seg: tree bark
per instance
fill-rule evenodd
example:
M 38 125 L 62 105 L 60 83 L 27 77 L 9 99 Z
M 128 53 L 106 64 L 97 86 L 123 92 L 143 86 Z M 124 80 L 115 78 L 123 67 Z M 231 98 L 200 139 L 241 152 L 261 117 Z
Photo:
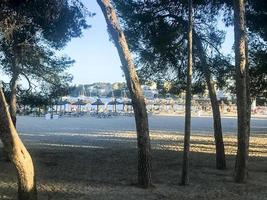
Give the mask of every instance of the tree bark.
M 247 100 L 247 117 L 248 115 L 247 122 L 248 135 L 247 140 L 247 150 L 249 153 L 249 147 L 250 135 L 250 131 L 251 115 L 251 108 L 252 102 L 250 90 L 250 80 L 251 82 L 249 71 L 249 61 L 248 57 L 249 59 L 248 48 L 248 39 L 246 36 L 246 82 L 247 86 L 246 84 Z M 245 27 L 246 25 L 246 19 L 245 21 Z
M 15 127 L 16 127 L 16 121 L 17 105 L 17 85 L 18 77 L 19 77 L 17 73 L 13 73 L 13 76 L 10 83 L 11 97 L 10 95 L 9 109 L 12 121 Z
M 185 113 L 185 121 L 184 142 L 183 159 L 182 168 L 181 185 L 185 185 L 189 184 L 189 159 L 190 143 L 191 123 L 191 106 L 192 86 L 192 68 L 193 64 L 192 47 L 192 37 L 193 19 L 193 15 L 192 0 L 188 0 L 189 7 L 188 34 L 188 57 L 187 78 L 186 98 Z
M 5 146 L 9 154 L 9 157 L 16 168 L 18 180 L 18 200 L 37 200 L 37 194 L 35 178 L 34 168 L 32 160 L 30 155 L 19 137 L 15 127 L 13 124 L 4 95 L 1 87 L 0 90 L 0 138 Z
M 212 109 L 213 115 L 214 134 L 216 150 L 216 168 L 219 169 L 226 169 L 226 162 L 224 144 L 222 131 L 221 120 L 221 116 L 218 102 L 214 84 L 212 81 L 210 72 L 207 61 L 206 54 L 203 47 L 200 39 L 198 35 L 194 32 L 193 37 L 199 53 L 201 61 L 202 66 L 202 70 L 204 74 L 208 88 Z
M 199 53 L 203 73 L 208 87 L 209 95 L 211 102 L 212 109 L 213 115 L 214 130 L 214 134 L 216 149 L 216 168 L 219 169 L 226 169 L 226 165 L 225 152 L 223 139 L 221 122 L 221 118 L 219 106 L 215 89 L 214 83 L 212 82 L 211 75 L 207 61 L 206 53 L 203 47 L 201 39 L 198 35 L 194 29 L 193 30 L 193 44 L 196 45 L 198 53 Z M 174 15 L 170 15 L 185 27 L 184 28 L 185 32 L 187 27 L 188 29 L 188 25 L 184 19 L 180 17 Z
M 245 182 L 247 178 L 248 148 L 249 150 L 249 128 L 250 130 L 249 121 L 250 116 L 249 112 L 250 104 L 248 101 L 249 97 L 249 90 L 247 72 L 247 65 L 246 40 L 245 11 L 245 5 L 244 0 L 234 0 L 234 23 L 235 45 L 235 54 L 236 76 L 236 87 L 237 101 L 238 123 L 238 147 L 236 160 L 235 173 L 235 181 L 239 183 Z
M 13 123 L 16 128 L 16 113 L 17 95 L 17 83 L 18 75 L 14 73 L 13 74 L 10 84 L 10 92 L 11 90 L 10 97 L 9 106 L 9 110 L 11 117 Z M 9 162 L 10 160 L 8 152 L 4 144 L 3 149 L 3 156 L 5 161 Z
M 127 84 L 128 88 L 130 92 L 134 111 L 135 115 L 135 119 L 137 132 L 138 154 L 138 183 L 141 187 L 145 188 L 149 188 L 152 184 L 151 177 L 151 152 L 148 121 L 147 112 L 144 98 L 141 87 L 130 52 L 128 46 L 125 36 L 120 26 L 116 13 L 114 9 L 111 5 L 109 0 L 97 0 L 106 20 L 108 30 L 113 40 L 118 52 L 121 61 Z

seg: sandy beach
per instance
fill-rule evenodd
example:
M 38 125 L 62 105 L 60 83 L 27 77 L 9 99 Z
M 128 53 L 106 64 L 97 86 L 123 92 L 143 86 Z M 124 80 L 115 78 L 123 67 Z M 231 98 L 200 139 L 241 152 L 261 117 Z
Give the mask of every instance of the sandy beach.
M 36 168 L 39 196 L 40 200 L 71 200 L 75 199 L 114 200 L 138 199 L 142 200 L 179 199 L 190 199 L 253 200 L 262 200 L 267 199 L 267 131 L 265 119 L 252 121 L 252 131 L 250 143 L 249 178 L 246 184 L 235 184 L 232 177 L 236 150 L 235 119 L 223 119 L 223 128 L 227 133 L 224 138 L 227 156 L 227 170 L 221 171 L 215 169 L 214 142 L 212 134 L 212 120 L 208 118 L 197 118 L 193 119 L 196 125 L 192 128 L 193 132 L 191 149 L 190 168 L 190 185 L 186 187 L 179 186 L 181 168 L 183 140 L 182 130 L 183 118 L 172 118 L 167 116 L 160 118 L 150 118 L 151 130 L 151 139 L 153 159 L 153 180 L 154 188 L 147 190 L 136 187 L 137 161 L 136 136 L 134 129 L 133 118 L 113 119 L 78 118 L 47 121 L 40 118 L 19 117 L 18 122 L 18 129 L 22 138 L 32 155 Z M 0 159 L 0 199 L 16 199 L 16 174 L 12 166 Z

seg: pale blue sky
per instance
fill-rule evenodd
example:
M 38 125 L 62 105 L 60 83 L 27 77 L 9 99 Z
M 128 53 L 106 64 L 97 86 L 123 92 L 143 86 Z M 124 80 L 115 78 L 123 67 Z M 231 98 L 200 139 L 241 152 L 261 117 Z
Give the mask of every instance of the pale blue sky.
M 76 61 L 74 65 L 67 71 L 74 75 L 73 84 L 84 84 L 98 82 L 120 82 L 125 81 L 122 71 L 120 67 L 121 65 L 117 51 L 112 43 L 109 39 L 106 27 L 106 23 L 103 16 L 102 12 L 97 4 L 96 0 L 82 0 L 85 5 L 89 11 L 96 13 L 96 14 L 93 18 L 89 18 L 88 22 L 92 27 L 84 31 L 82 38 L 76 38 L 71 40 L 66 47 L 62 50 L 60 54 L 66 54 Z M 226 38 L 225 42 L 222 47 L 223 53 L 226 54 L 232 53 L 232 47 L 234 39 L 233 28 L 226 28 L 221 21 L 218 25 L 220 29 L 224 29 L 227 31 Z M 10 80 L 6 76 L 2 77 L 5 81 Z
M 84 32 L 83 37 L 73 39 L 67 46 L 63 51 L 65 53 L 76 61 L 73 67 L 68 71 L 74 75 L 73 83 L 81 83 L 81 84 L 97 82 L 111 82 L 124 81 L 124 78 L 122 76 L 121 64 L 116 50 L 113 44 L 109 39 L 106 27 L 106 23 L 100 9 L 95 0 L 82 0 L 90 12 L 93 12 L 97 14 L 92 18 L 89 18 L 88 22 L 92 27 L 85 31 Z
M 124 81 L 124 78 L 122 77 L 122 73 L 120 61 L 116 50 L 112 42 L 110 42 L 106 27 L 106 23 L 100 9 L 95 0 L 82 0 L 89 11 L 96 13 L 96 15 L 88 20 L 89 23 L 92 27 L 84 32 L 83 37 L 73 39 L 62 52 L 66 53 L 68 55 L 72 58 L 76 60 L 76 62 L 69 72 L 74 75 L 73 83 L 77 84 L 81 83 L 81 84 L 97 82 L 111 82 Z M 231 50 L 234 38 L 232 28 L 227 28 L 226 42 L 222 45 L 223 53 L 227 54 L 231 52 Z M 220 28 L 225 29 L 224 23 L 219 23 Z

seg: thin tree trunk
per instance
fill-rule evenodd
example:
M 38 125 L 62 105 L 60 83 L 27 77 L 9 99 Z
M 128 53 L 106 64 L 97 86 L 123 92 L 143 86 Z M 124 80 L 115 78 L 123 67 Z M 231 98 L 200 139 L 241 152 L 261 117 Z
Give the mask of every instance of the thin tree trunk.
M 245 15 L 245 6 L 244 0 L 234 0 L 234 21 L 235 43 L 235 54 L 236 76 L 236 86 L 237 100 L 238 122 L 238 147 L 236 160 L 235 173 L 235 181 L 241 183 L 246 181 L 247 177 L 248 150 L 249 146 L 249 113 L 248 109 L 250 106 L 248 100 L 248 94 L 249 89 L 247 85 L 248 84 L 247 75 L 247 67 L 246 38 Z
M 211 79 L 206 76 L 206 81 L 208 86 L 209 94 L 211 102 L 212 110 L 213 114 L 214 132 L 215 143 L 216 151 L 216 168 L 219 169 L 226 169 L 226 162 L 224 145 L 222 131 L 221 120 L 221 116 L 220 111 L 214 84 L 212 83 Z
M 203 47 L 201 39 L 195 31 L 193 28 L 193 42 L 196 46 L 199 54 L 203 72 L 205 77 L 209 92 L 213 114 L 214 128 L 214 134 L 216 149 L 216 168 L 219 169 L 225 169 L 226 167 L 225 151 L 224 146 L 222 131 L 221 120 L 219 105 L 215 89 L 214 83 L 212 82 L 211 75 L 207 61 L 206 54 L 206 53 Z M 174 17 L 178 22 L 183 24 L 186 32 L 186 28 L 188 25 L 185 20 L 182 19 L 178 17 Z
M 10 97 L 9 106 L 9 110 L 11 117 L 13 123 L 16 128 L 16 120 L 17 102 L 17 86 L 18 74 L 14 72 L 10 83 L 10 92 L 11 90 Z M 10 160 L 8 153 L 8 151 L 6 149 L 5 144 L 3 147 L 3 156 L 5 161 L 9 162 Z
M 16 127 L 16 120 L 17 104 L 17 88 L 18 74 L 14 73 L 10 83 L 11 83 L 10 85 L 11 93 L 9 105 L 9 109 L 12 121 L 15 127 Z
M 251 109 L 252 101 L 250 91 L 250 82 L 249 65 L 249 61 L 248 57 L 249 59 L 248 48 L 248 40 L 246 36 L 246 80 L 247 86 L 246 84 L 247 98 L 247 117 L 248 115 L 247 124 L 248 133 L 247 142 L 247 151 L 249 152 L 250 133 L 250 129 L 251 115 Z M 246 21 L 244 22 L 246 23 Z M 246 26 L 246 24 L 244 25 Z
M 186 99 L 185 118 L 185 125 L 184 140 L 184 144 L 183 159 L 182 168 L 181 185 L 187 185 L 189 182 L 189 158 L 190 142 L 191 122 L 191 96 L 192 90 L 191 92 L 192 82 L 192 63 L 193 58 L 192 53 L 192 37 L 193 19 L 193 15 L 192 0 L 188 0 L 189 7 L 188 34 L 188 58 L 187 79 Z
M 208 87 L 209 95 L 211 102 L 212 109 L 213 115 L 214 134 L 216 150 L 216 168 L 219 169 L 226 169 L 226 162 L 224 145 L 223 138 L 221 122 L 221 116 L 219 106 L 215 89 L 214 83 L 212 82 L 211 75 L 206 58 L 206 54 L 203 47 L 200 39 L 196 33 L 193 33 L 193 37 L 199 53 L 200 55 L 201 62 L 203 71 L 206 81 Z
M 9 156 L 17 171 L 18 181 L 18 200 L 37 200 L 37 194 L 35 178 L 34 168 L 32 160 L 30 155 L 20 139 L 18 135 L 15 127 L 13 124 L 4 95 L 1 87 L 0 90 L 0 138 L 5 146 L 9 154 Z
M 146 107 L 144 98 L 139 81 L 127 42 L 123 32 L 119 24 L 115 11 L 111 5 L 109 0 L 97 0 L 98 3 L 105 17 L 107 24 L 109 32 L 113 40 L 118 51 L 119 56 L 121 61 L 123 70 L 126 78 L 127 85 L 129 89 L 131 96 L 132 101 L 135 115 L 136 127 L 137 131 L 138 153 L 138 183 L 141 187 L 148 188 L 152 185 L 151 178 L 151 152 L 149 132 L 148 120 Z

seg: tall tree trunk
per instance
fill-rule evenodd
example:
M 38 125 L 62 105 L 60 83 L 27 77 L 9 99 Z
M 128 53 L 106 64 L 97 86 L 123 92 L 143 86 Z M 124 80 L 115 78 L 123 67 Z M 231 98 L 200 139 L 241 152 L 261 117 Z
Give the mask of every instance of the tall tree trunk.
M 251 114 L 251 108 L 252 102 L 250 90 L 250 82 L 249 65 L 249 61 L 248 57 L 249 59 L 248 46 L 248 39 L 246 36 L 246 80 L 247 86 L 246 84 L 247 98 L 247 117 L 248 115 L 247 122 L 248 135 L 247 140 L 247 150 L 249 153 L 249 148 L 250 134 L 250 130 Z M 246 19 L 245 21 L 245 27 L 246 25 Z
M 212 110 L 213 114 L 214 132 L 215 143 L 216 151 L 216 168 L 219 169 L 226 169 L 226 162 L 224 145 L 222 131 L 221 120 L 221 116 L 220 112 L 219 105 L 216 94 L 214 83 L 213 84 L 211 80 L 206 74 L 206 81 L 208 86 L 209 94 L 211 102 Z
M 192 53 L 192 37 L 193 19 L 193 15 L 192 0 L 188 0 L 189 7 L 188 34 L 188 58 L 187 79 L 186 99 L 185 112 L 185 125 L 184 140 L 184 144 L 183 159 L 182 168 L 181 185 L 187 185 L 189 182 L 189 156 L 190 142 L 191 122 L 191 108 L 192 78 L 192 63 L 193 58 Z
M 224 146 L 222 130 L 221 121 L 221 116 L 218 102 L 214 83 L 212 82 L 211 75 L 207 61 L 206 54 L 203 47 L 200 39 L 198 35 L 194 32 L 193 35 L 194 40 L 198 50 L 200 57 L 202 66 L 202 70 L 204 74 L 206 81 L 208 87 L 209 95 L 211 102 L 212 109 L 213 115 L 214 134 L 216 150 L 216 168 L 219 169 L 226 169 L 226 165 L 225 150 Z
M 244 0 L 234 0 L 234 21 L 235 43 L 235 54 L 236 76 L 236 88 L 237 100 L 238 122 L 238 147 L 236 160 L 235 173 L 235 181 L 240 183 L 246 181 L 247 177 L 248 150 L 249 146 L 249 110 L 250 106 L 248 101 L 249 97 L 249 91 L 247 75 L 247 65 L 246 40 L 245 11 L 245 5 Z
M 14 70 L 16 66 L 14 60 L 13 65 L 13 72 L 12 77 L 10 83 L 10 91 L 11 91 L 10 95 L 9 106 L 9 110 L 11 117 L 13 123 L 16 128 L 16 121 L 17 103 L 17 83 L 19 75 L 16 71 L 17 70 Z M 3 156 L 5 161 L 9 162 L 10 160 L 8 153 L 8 151 L 6 149 L 5 144 L 3 147 Z
M 9 156 L 16 169 L 18 178 L 18 200 L 37 200 L 37 194 L 35 178 L 34 168 L 32 160 L 30 155 L 20 139 L 11 118 L 2 88 L 0 88 L 0 138 L 2 141 L 9 154 Z
M 211 103 L 213 115 L 214 127 L 214 134 L 216 149 L 216 168 L 219 169 L 225 169 L 226 167 L 225 151 L 224 146 L 222 131 L 221 120 L 219 105 L 215 89 L 214 83 L 212 82 L 211 75 L 207 61 L 206 53 L 203 47 L 201 39 L 198 35 L 194 29 L 193 30 L 193 42 L 196 46 L 199 54 L 203 72 L 205 77 L 209 92 Z M 179 17 L 175 17 L 176 21 L 184 25 L 184 29 L 186 32 L 186 28 L 188 25 L 185 20 Z
M 15 127 L 16 127 L 16 120 L 17 104 L 17 83 L 19 75 L 16 73 L 14 73 L 10 83 L 10 88 L 11 92 L 9 105 L 9 109 L 12 121 Z
M 130 52 L 128 46 L 125 36 L 119 24 L 115 11 L 111 5 L 109 0 L 97 0 L 98 3 L 103 13 L 107 23 L 108 30 L 113 40 L 118 51 L 119 56 L 121 61 L 123 70 L 126 78 L 127 85 L 129 89 L 131 96 L 132 101 L 135 115 L 136 127 L 137 131 L 138 153 L 138 184 L 142 187 L 147 188 L 151 186 L 151 152 L 149 132 L 148 120 L 146 107 L 144 98 L 140 84 Z

